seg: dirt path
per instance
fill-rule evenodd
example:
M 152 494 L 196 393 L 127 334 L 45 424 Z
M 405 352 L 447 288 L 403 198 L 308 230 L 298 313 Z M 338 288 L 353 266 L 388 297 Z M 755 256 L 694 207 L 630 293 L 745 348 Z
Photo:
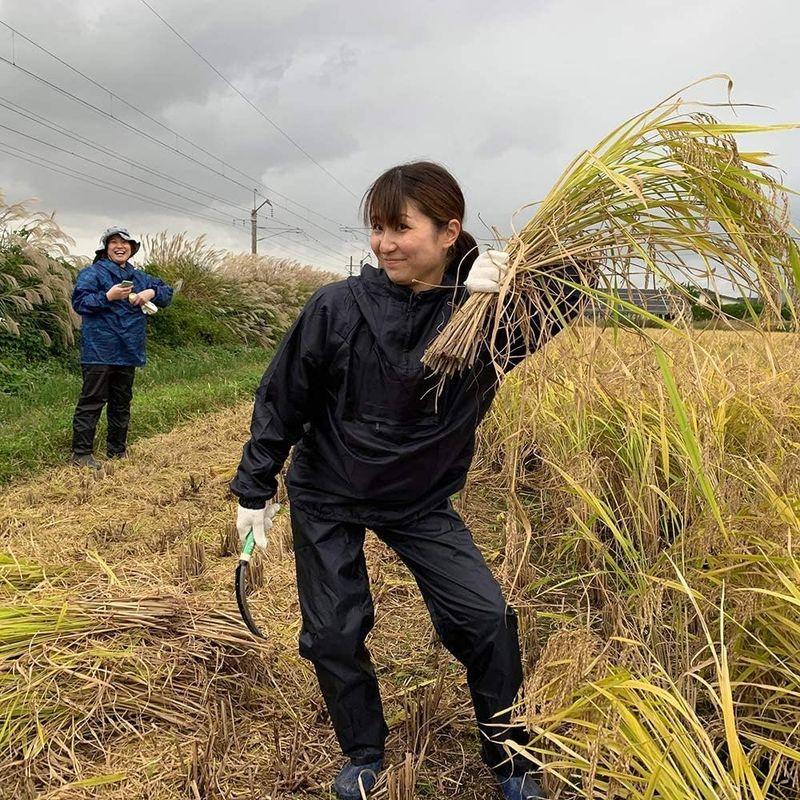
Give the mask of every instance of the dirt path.
M 231 607 L 235 556 L 220 554 L 224 537 L 231 534 L 232 504 L 226 489 L 247 435 L 250 404 L 213 414 L 166 434 L 135 443 L 128 460 L 109 465 L 97 476 L 67 468 L 56 469 L 0 492 L 0 548 L 22 559 L 96 576 L 110 597 L 129 597 L 166 590 L 186 595 L 209 608 Z M 280 515 L 268 554 L 263 560 L 264 582 L 250 602 L 270 642 L 256 656 L 267 661 L 270 679 L 252 688 L 253 701 L 244 709 L 234 704 L 191 731 L 151 725 L 137 733 L 121 732 L 94 748 L 76 750 L 64 770 L 34 792 L 38 797 L 181 798 L 248 798 L 329 797 L 327 787 L 341 760 L 309 665 L 296 653 L 299 622 L 288 515 Z M 461 669 L 436 641 L 424 606 L 406 569 L 369 533 L 367 551 L 377 622 L 369 643 L 381 685 L 391 732 L 388 759 L 391 766 L 376 796 L 396 800 L 414 797 L 490 798 L 496 796 L 479 761 L 467 693 Z M 118 779 L 92 790 L 62 785 L 71 772 L 73 781 L 97 775 L 116 775 Z M 193 576 L 183 567 L 190 542 L 202 543 L 203 557 Z

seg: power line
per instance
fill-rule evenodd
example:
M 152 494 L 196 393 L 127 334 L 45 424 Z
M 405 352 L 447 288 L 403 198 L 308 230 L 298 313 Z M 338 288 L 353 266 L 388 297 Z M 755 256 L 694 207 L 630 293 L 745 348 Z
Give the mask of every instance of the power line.
M 12 156 L 41 167 L 45 166 L 54 172 L 88 183 L 97 187 L 107 189 L 117 194 L 121 194 L 194 217 L 218 224 L 237 226 L 234 220 L 200 214 L 195 211 L 170 204 L 155 198 L 122 188 L 94 176 L 88 176 L 78 173 L 66 166 L 29 152 L 5 142 L 0 142 L 0 147 L 9 148 L 2 151 Z M 8 152 L 10 150 L 19 152 Z
M 87 157 L 42 139 L 15 129 L 5 125 L 0 124 L 0 129 L 6 130 L 24 137 L 33 141 L 87 162 L 105 169 L 114 171 L 118 174 L 139 182 L 151 187 L 192 203 L 207 207 L 207 203 L 201 201 L 173 191 L 106 164 Z M 243 210 L 239 206 L 237 210 Z
M 56 150 L 81 159 L 104 169 L 115 169 L 102 163 L 65 149 L 46 141 L 4 125 L 0 124 L 0 128 L 25 137 L 40 144 L 51 147 Z M 329 247 L 315 237 L 311 236 L 305 231 L 300 230 L 299 232 L 316 242 L 320 247 L 305 243 L 303 245 L 313 252 L 326 256 L 330 255 L 339 256 L 339 252 Z M 115 170 L 119 174 L 138 181 L 158 190 L 163 191 L 185 200 L 202 205 L 199 201 L 171 191 L 133 175 Z M 159 204 L 171 210 L 175 210 L 199 216 L 194 212 L 172 205 L 151 197 L 132 192 L 124 191 L 130 196 L 150 202 Z M 61 169 L 73 171 L 67 166 L 28 152 L 7 143 L 0 143 L 27 155 L 39 158 L 48 164 Z M 116 189 L 116 184 L 108 184 L 95 176 L 88 176 L 99 182 L 92 184 L 105 188 Z M 218 223 L 229 224 L 227 220 L 201 215 L 203 219 Z M 288 225 L 286 221 L 279 218 L 274 218 L 278 221 Z M 60 174 L 69 174 L 64 171 Z
M 247 211 L 244 207 L 173 176 L 150 167 L 143 163 L 127 157 L 114 149 L 98 143 L 71 130 L 59 125 L 51 120 L 4 97 L 0 97 L 0 106 L 20 116 L 81 144 L 150 174 L 168 182 L 177 185 L 226 205 L 239 211 Z
M 316 237 L 304 230 L 304 235 L 309 239 L 315 242 L 322 247 L 334 254 L 338 257 L 340 255 L 340 251 L 333 248 L 321 241 Z M 273 216 L 273 219 L 286 225 L 290 225 L 291 223 L 281 217 Z M 347 242 L 343 242 L 344 244 L 348 244 Z
M 49 124 L 34 118 L 40 116 L 32 112 L 30 114 L 17 110 L 22 107 L 12 102 L 8 106 L 0 97 L 0 106 L 9 110 L 74 140 L 110 155 L 136 167 L 147 171 L 172 182 L 170 177 L 137 162 L 127 158 L 109 148 L 99 145 L 78 135 L 74 135 L 60 126 Z M 145 180 L 129 173 L 122 172 L 115 168 L 66 149 L 47 141 L 8 126 L 0 125 L 0 127 L 54 149 L 81 159 L 105 169 L 112 169 L 129 178 L 193 203 L 204 205 L 199 201 Z M 183 185 L 193 191 L 197 191 L 239 211 L 246 211 L 242 207 L 185 183 L 177 179 L 177 185 Z M 307 218 L 276 202 L 279 207 L 328 233 L 331 233 Z M 317 242 L 330 253 L 339 256 L 339 252 L 329 247 L 303 230 L 303 234 Z M 287 221 L 275 218 L 287 225 L 292 225 Z M 336 237 L 344 244 L 350 244 L 344 240 Z
M 110 89 L 84 73 L 32 39 L 0 19 L 0 23 L 12 32 L 12 37 L 16 35 L 90 83 L 108 94 L 111 100 L 115 98 L 123 104 L 163 129 L 179 140 L 186 143 L 209 156 L 224 166 L 254 183 L 261 185 L 268 191 L 313 214 L 334 224 L 339 223 L 279 192 L 259 179 L 249 175 L 196 143 L 192 140 L 178 133 L 159 120 L 118 95 Z M 65 96 L 113 120 L 149 140 L 235 184 L 250 191 L 251 187 L 245 185 L 231 177 L 205 164 L 161 140 L 120 119 L 110 112 L 104 110 L 75 95 L 34 72 L 28 70 L 16 63 L 15 57 L 10 61 L 0 55 L 0 61 L 19 70 Z
M 327 253 L 311 246 L 307 242 L 300 243 L 293 240 L 288 240 L 295 244 L 310 249 L 311 251 L 322 255 L 327 258 L 331 256 Z M 281 242 L 284 248 L 298 257 L 304 260 L 307 260 L 307 255 L 297 252 L 286 246 L 284 242 Z M 275 233 L 273 237 L 267 237 L 270 238 L 280 238 L 284 239 L 287 235 L 287 232 L 282 232 L 280 233 Z M 264 226 L 263 226 L 257 225 L 256 230 L 270 230 Z M 335 256 L 339 257 L 342 254 L 333 252 Z M 330 265 L 326 264 L 326 269 L 331 269 Z
M 142 130 L 118 118 L 89 102 L 60 87 L 48 80 L 0 56 L 0 61 L 21 71 L 60 93 L 112 120 L 143 137 L 185 158 L 223 178 L 234 183 L 244 189 L 251 190 L 246 185 L 216 170 L 212 167 L 173 147 Z M 288 212 L 302 219 L 307 219 L 290 209 L 283 207 Z
M 201 201 L 177 193 L 131 174 L 122 171 L 103 163 L 66 149 L 47 141 L 5 125 L 0 124 L 0 128 L 22 136 L 36 142 L 105 169 L 112 170 L 119 174 L 131 179 L 189 202 L 204 205 Z M 319 248 L 309 245 L 309 249 L 325 255 L 332 254 L 339 257 L 339 252 L 328 246 L 315 237 L 302 230 L 297 231 L 318 244 Z M 290 223 L 280 218 L 274 218 L 278 221 L 291 227 Z M 242 211 L 242 207 L 235 207 Z M 153 197 L 148 200 L 155 201 Z M 0 102 L 0 106 L 5 105 Z
M 310 260 L 307 255 L 292 248 L 286 246 L 285 242 L 280 242 L 281 246 L 288 252 L 290 253 L 302 262 L 306 263 Z M 321 264 L 320 262 L 319 266 L 324 266 L 326 269 L 335 271 L 335 267 L 333 267 L 327 263 Z M 281 238 L 282 235 L 273 238 Z
M 347 241 L 337 234 L 322 226 L 310 219 L 275 201 L 273 201 L 273 205 L 284 210 L 289 213 L 329 235 L 331 237 L 343 243 L 348 243 Z
M 129 123 L 100 108 L 99 107 L 59 86 L 45 78 L 0 56 L 0 61 L 18 70 L 51 88 L 61 94 L 73 100 L 107 118 L 142 137 L 169 150 L 174 153 L 235 184 L 249 192 L 252 188 L 206 164 Z
M 321 170 L 339 186 L 356 199 L 357 195 L 319 162 L 292 137 L 262 110 L 224 75 L 202 54 L 189 42 L 145 0 L 140 0 L 146 7 L 188 47 L 221 79 L 232 89 L 254 110 L 309 160 Z
M 329 253 L 334 255 L 338 258 L 341 254 L 341 252 L 329 246 L 304 230 L 302 232 L 304 236 L 318 244 L 321 248 Z M 273 215 L 269 218 L 288 226 L 292 226 L 290 222 L 278 216 Z M 350 244 L 347 242 L 342 242 L 345 244 Z
M 45 47 L 3 21 L 0 21 L 2 25 L 12 31 L 30 44 L 85 80 L 109 95 L 113 102 L 114 97 L 120 102 L 164 130 L 212 158 L 224 166 L 236 172 L 251 181 L 256 180 L 196 143 L 172 129 L 164 123 L 141 109 L 61 58 Z M 141 132 L 118 118 L 111 112 L 105 111 L 55 85 L 38 75 L 0 56 L 6 63 L 30 75 L 102 114 L 122 124 Z M 144 134 L 153 140 L 186 157 L 191 157 L 148 134 Z M 209 169 L 211 168 L 201 162 L 195 162 Z M 217 173 L 229 180 L 234 180 L 221 173 Z M 250 187 L 244 186 L 248 190 Z
M 111 119 L 120 125 L 146 139 L 159 145 L 172 152 L 249 191 L 249 187 L 191 156 L 133 125 L 122 120 L 105 110 L 61 87 L 38 74 L 0 56 L 0 60 L 29 76 L 59 93 L 107 118 Z M 226 220 L 222 220 L 204 215 L 137 193 L 119 189 L 115 186 L 109 185 L 99 179 L 91 180 L 84 176 L 75 174 L 63 165 L 50 161 L 51 169 L 56 172 L 101 188 L 107 189 L 200 219 L 204 219 L 219 224 L 231 224 Z M 175 136 L 206 153 L 219 162 L 249 178 L 246 174 L 174 131 L 170 128 L 126 101 L 104 86 L 70 65 L 48 50 L 0 20 L 0 23 L 66 67 L 109 94 L 111 98 L 115 97 Z M 317 252 L 325 256 L 329 255 L 325 250 L 338 257 L 340 253 L 328 247 L 314 237 L 310 236 L 324 250 L 305 242 L 303 246 L 313 252 Z M 291 209 L 283 207 L 287 212 L 312 224 L 316 224 Z M 42 164 L 12 153 L 16 157 L 41 166 Z M 289 202 L 300 205 L 287 196 L 277 193 Z M 27 152 L 7 144 L 22 153 Z M 318 226 L 329 235 L 332 233 Z M 155 187 L 162 191 L 164 187 Z M 43 162 L 49 161 L 42 157 Z
M 316 252 L 328 258 L 332 256 L 336 257 L 337 259 L 341 257 L 341 252 L 334 250 L 315 239 L 309 236 L 307 232 L 303 231 L 303 234 L 307 237 L 311 238 L 316 244 L 306 241 L 297 243 L 309 249 L 313 252 Z
M 163 202 L 119 187 L 92 176 L 80 174 L 66 167 L 3 142 L 0 142 L 0 152 L 20 160 L 50 171 L 114 193 L 160 206 L 184 214 L 189 217 L 239 228 L 235 221 L 214 218 Z M 282 247 L 304 263 L 308 263 L 309 259 L 307 255 L 288 247 L 281 241 Z M 329 264 L 324 264 L 326 269 L 333 269 Z
M 324 220 L 338 226 L 340 223 L 335 220 L 308 207 L 279 192 L 262 181 L 260 181 L 261 185 L 269 192 L 273 195 L 275 195 Z

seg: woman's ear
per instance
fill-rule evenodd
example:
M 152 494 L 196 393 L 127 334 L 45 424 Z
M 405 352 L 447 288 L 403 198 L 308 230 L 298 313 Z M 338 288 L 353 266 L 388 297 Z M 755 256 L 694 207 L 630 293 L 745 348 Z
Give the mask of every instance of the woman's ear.
M 444 230 L 445 237 L 444 239 L 444 243 L 447 248 L 451 247 L 456 241 L 461 232 L 462 228 L 460 221 L 456 219 L 451 219 L 447 224 Z

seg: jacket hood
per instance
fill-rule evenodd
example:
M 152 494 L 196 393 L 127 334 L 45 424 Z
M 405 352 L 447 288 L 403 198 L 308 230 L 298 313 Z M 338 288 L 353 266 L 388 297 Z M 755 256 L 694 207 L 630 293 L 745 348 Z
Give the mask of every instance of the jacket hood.
M 426 334 L 439 327 L 449 316 L 448 304 L 460 302 L 466 290 L 456 285 L 452 275 L 445 275 L 441 286 L 414 293 L 409 287 L 394 283 L 382 269 L 365 264 L 361 270 L 360 276 L 348 278 L 347 283 L 364 320 L 374 335 L 376 343 L 393 363 L 404 360 L 402 354 L 414 342 L 419 342 L 421 337 L 428 338 Z

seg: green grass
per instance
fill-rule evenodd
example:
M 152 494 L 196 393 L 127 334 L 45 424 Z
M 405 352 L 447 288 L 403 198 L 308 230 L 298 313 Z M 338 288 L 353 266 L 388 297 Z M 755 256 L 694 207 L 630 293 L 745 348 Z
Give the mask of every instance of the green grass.
M 150 347 L 148 365 L 136 371 L 129 441 L 166 431 L 200 413 L 244 400 L 252 396 L 272 353 L 260 348 L 234 348 L 212 346 L 169 350 Z M 23 368 L 24 378 L 16 394 L 0 395 L 0 486 L 49 466 L 65 462 L 70 452 L 72 416 L 81 385 L 80 373 L 67 366 L 51 361 Z M 105 419 L 103 415 L 95 443 L 96 452 L 104 453 Z

